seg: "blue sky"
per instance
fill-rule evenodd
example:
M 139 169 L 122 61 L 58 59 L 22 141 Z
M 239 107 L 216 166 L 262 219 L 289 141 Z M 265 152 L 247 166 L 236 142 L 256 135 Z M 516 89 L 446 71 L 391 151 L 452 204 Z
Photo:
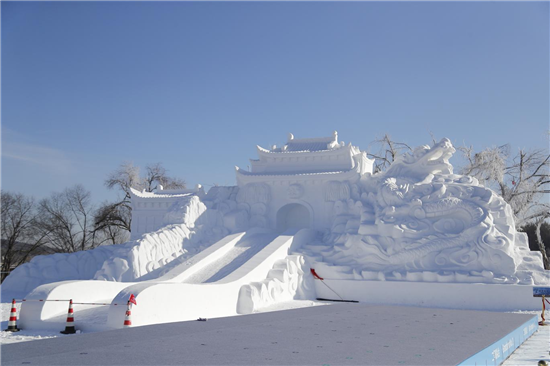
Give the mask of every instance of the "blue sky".
M 40 198 L 79 182 L 91 191 L 96 201 L 115 198 L 103 185 L 104 177 L 124 160 L 139 165 L 161 161 L 172 175 L 182 177 L 189 183 L 235 185 L 234 165 L 245 167 L 255 155 L 255 145 L 284 144 L 288 131 L 299 137 L 327 136 L 336 128 L 341 139 L 367 149 L 374 139 L 388 133 L 395 139 L 415 146 L 431 142 L 430 132 L 438 138 L 449 137 L 457 146 L 465 143 L 478 149 L 510 142 L 514 148 L 548 148 L 549 112 L 549 2 L 467 2 L 457 3 L 429 2 L 297 2 L 204 2 L 2 2 L 2 189 L 30 194 Z

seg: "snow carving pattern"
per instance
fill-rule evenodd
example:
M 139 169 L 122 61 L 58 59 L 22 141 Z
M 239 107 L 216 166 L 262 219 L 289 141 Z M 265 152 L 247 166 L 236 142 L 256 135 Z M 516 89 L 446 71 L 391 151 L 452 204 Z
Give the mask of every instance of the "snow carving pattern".
M 268 204 L 271 201 L 270 188 L 267 184 L 261 183 L 249 183 L 239 190 L 239 192 L 237 195 L 237 203 L 245 202 L 250 204 L 259 202 L 264 204 Z
M 119 249 L 115 256 L 104 262 L 100 270 L 95 274 L 94 279 L 99 280 L 105 280 L 121 282 L 128 282 L 133 281 L 148 273 L 166 265 L 184 253 L 184 243 L 192 238 L 196 233 L 183 224 L 178 225 L 171 225 L 155 232 L 146 234 L 142 238 L 124 245 L 124 247 Z
M 326 183 L 324 188 L 325 192 L 325 201 L 330 202 L 341 200 L 346 200 L 350 198 L 350 188 L 348 183 L 346 182 L 335 181 L 331 181 Z
M 303 196 L 304 192 L 304 187 L 300 184 L 291 184 L 288 189 L 288 197 L 292 199 L 297 199 Z
M 390 277 L 415 279 L 415 272 L 421 273 L 420 280 L 426 280 L 426 271 L 432 273 L 434 279 L 440 278 L 443 272 L 446 280 L 460 281 L 469 276 L 478 276 L 485 282 L 532 283 L 529 271 L 522 271 L 521 262 L 541 262 L 536 253 L 530 253 L 525 247 L 525 241 L 517 238 L 522 234 L 516 233 L 510 208 L 504 200 L 489 189 L 479 185 L 475 178 L 453 174 L 453 169 L 448 160 L 456 150 L 447 138 L 432 147 L 423 146 L 397 159 L 386 172 L 379 174 L 364 182 L 360 200 L 337 200 L 334 207 L 336 215 L 331 229 L 324 238 L 330 249 L 323 252 L 323 261 L 337 265 L 349 266 L 357 272 L 366 271 L 389 273 Z M 337 185 L 330 182 L 326 194 L 327 200 L 334 200 Z M 385 279 L 387 275 L 381 274 L 377 279 Z
M 313 279 L 310 273 L 304 257 L 300 255 L 290 255 L 286 259 L 278 261 L 269 272 L 267 277 L 264 281 L 250 283 L 241 287 L 236 311 L 240 314 L 248 314 L 278 302 L 289 301 L 295 299 L 310 299 L 315 298 L 315 293 Z

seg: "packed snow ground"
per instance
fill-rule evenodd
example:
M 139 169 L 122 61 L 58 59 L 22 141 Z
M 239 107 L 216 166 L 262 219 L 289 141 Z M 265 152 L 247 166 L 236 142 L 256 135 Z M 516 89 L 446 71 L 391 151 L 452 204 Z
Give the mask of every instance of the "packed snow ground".
M 550 337 L 550 326 L 539 327 L 539 330 L 528 340 L 519 347 L 502 365 L 507 366 L 534 365 L 540 360 L 545 360 L 550 361 L 550 357 L 549 353 L 550 349 L 549 343 Z M 3 331 L 0 332 L 0 344 L 4 344 L 31 341 L 62 336 L 67 336 L 59 333 L 61 329 L 52 329 L 50 330 L 39 330 L 35 331 L 29 330 L 23 330 L 14 333 Z M 312 306 L 326 305 L 328 303 L 308 300 L 296 300 L 275 304 L 258 312 L 264 312 L 284 310 Z M 7 329 L 7 322 L 10 314 L 11 304 L 10 300 L 3 298 L 1 305 L 1 329 Z M 518 313 L 540 315 L 540 312 L 529 311 Z M 103 317 L 97 316 L 94 321 L 101 322 Z M 16 307 L 19 313 L 21 307 L 21 303 L 17 303 Z M 92 318 L 89 313 L 86 317 L 88 320 Z
M 57 337 L 66 335 L 59 334 L 62 329 L 40 330 L 22 330 L 18 332 L 9 332 L 3 331 L 7 328 L 11 307 L 11 301 L 6 298 L 2 298 L 1 308 L 1 321 L 0 344 L 4 344 L 30 341 Z M 78 318 L 85 318 L 88 326 L 90 328 L 87 332 L 101 331 L 101 327 L 105 324 L 106 320 L 107 312 L 104 306 L 89 310 L 79 311 L 75 311 L 75 318 L 78 329 Z M 328 303 L 308 300 L 295 300 L 291 301 L 278 303 L 268 307 L 260 309 L 257 313 L 265 312 L 285 310 L 313 306 L 325 305 Z M 21 304 L 20 302 L 16 304 L 18 320 L 21 308 Z M 65 315 L 59 317 L 66 319 Z M 54 319 L 58 321 L 63 319 Z

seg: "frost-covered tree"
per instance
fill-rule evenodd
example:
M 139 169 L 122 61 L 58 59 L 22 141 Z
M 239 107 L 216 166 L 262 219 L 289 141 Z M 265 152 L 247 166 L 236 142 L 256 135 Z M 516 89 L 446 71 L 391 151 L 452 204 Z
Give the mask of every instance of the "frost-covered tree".
M 515 156 L 511 157 L 509 144 L 498 147 L 489 148 L 474 154 L 472 147 L 464 147 L 460 148 L 468 162 L 462 169 L 462 174 L 470 175 L 476 177 L 480 182 L 498 192 L 510 205 L 516 218 L 516 225 L 521 226 L 533 220 L 544 219 L 549 216 L 550 205 L 543 195 L 550 193 L 550 178 L 549 174 L 550 164 L 550 154 L 546 151 L 541 149 L 530 151 L 520 149 Z
M 538 246 L 542 254 L 546 269 L 550 268 L 550 263 L 546 255 L 545 244 L 541 235 L 541 226 L 550 216 L 550 203 L 548 199 L 550 192 L 550 155 L 547 150 L 539 149 L 529 151 L 521 149 L 511 157 L 509 145 L 488 148 L 476 154 L 471 146 L 459 148 L 468 162 L 462 169 L 462 173 L 476 177 L 485 185 L 498 192 L 511 207 L 516 219 L 516 227 L 519 231 L 524 226 L 530 223 L 535 224 L 535 232 Z

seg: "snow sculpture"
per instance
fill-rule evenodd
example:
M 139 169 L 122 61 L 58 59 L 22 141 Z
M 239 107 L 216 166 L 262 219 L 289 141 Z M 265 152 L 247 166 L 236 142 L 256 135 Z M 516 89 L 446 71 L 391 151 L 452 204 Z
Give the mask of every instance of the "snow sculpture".
M 269 272 L 266 279 L 259 282 L 255 282 L 242 286 L 239 293 L 239 299 L 236 311 L 240 314 L 248 314 L 278 302 L 289 301 L 295 299 L 311 299 L 315 298 L 315 293 L 313 279 L 309 272 L 310 267 L 303 256 L 297 255 L 290 255 L 286 259 L 278 261 Z
M 94 279 L 116 281 L 139 281 L 157 278 L 175 264 L 182 263 L 199 251 L 229 235 L 258 227 L 291 234 L 298 229 L 309 228 L 324 233 L 323 239 L 314 240 L 293 253 L 299 256 L 285 262 L 286 270 L 275 272 L 263 282 L 253 283 L 243 291 L 243 306 L 252 310 L 306 291 L 307 271 L 292 269 L 302 267 L 306 260 L 328 279 L 384 280 L 539 284 L 548 283 L 550 276 L 543 268 L 540 253 L 530 252 L 525 234 L 516 232 L 511 208 L 503 199 L 471 177 L 454 174 L 449 159 L 456 150 L 447 138 L 432 146 L 422 146 L 398 158 L 385 172 L 372 175 L 373 162 L 358 147 L 339 141 L 336 131 L 329 137 L 298 139 L 290 133 L 283 147 L 272 146 L 270 150 L 257 146 L 258 159 L 251 160 L 251 171 L 236 168 L 237 187 L 211 187 L 207 194 L 200 186 L 189 190 L 165 190 L 160 187 L 155 193 L 132 190 L 132 240 L 122 245 L 100 247 L 86 252 L 40 256 L 14 270 L 3 283 L 3 290 L 25 293 L 42 284 L 71 279 Z
M 535 263 L 539 273 L 543 273 L 540 253 L 529 251 L 524 234 L 515 232 L 512 212 L 508 204 L 491 190 L 480 185 L 475 178 L 454 174 L 449 159 L 455 151 L 449 139 L 443 139 L 432 147 L 423 146 L 396 159 L 387 171 L 373 176 L 364 176 L 361 180 L 362 193 L 360 199 L 347 199 L 345 194 L 335 205 L 336 216 L 331 229 L 325 235 L 325 244 L 330 244 L 330 250 L 322 252 L 323 262 L 352 267 L 357 272 L 363 271 L 366 277 L 374 277 L 370 273 L 382 272 L 377 278 L 385 279 L 389 276 L 395 279 L 406 278 L 410 280 L 472 281 L 475 277 L 480 282 L 532 283 L 535 275 L 532 270 Z M 338 188 L 334 185 L 327 189 L 327 200 L 337 196 Z
M 333 219 L 334 207 L 338 201 L 352 197 L 359 198 L 359 189 L 357 185 L 362 175 L 368 175 L 372 173 L 373 160 L 367 158 L 366 153 L 361 151 L 358 147 L 338 141 L 338 134 L 335 130 L 332 135 L 328 137 L 297 139 L 290 133 L 286 144 L 279 148 L 274 145 L 270 151 L 257 145 L 258 159 L 250 159 L 251 170 L 247 171 L 236 167 L 237 183 L 240 190 L 237 198 L 237 202 L 243 202 L 245 197 L 257 194 L 259 198 L 269 194 L 269 198 L 261 201 L 262 207 L 251 207 L 250 225 L 271 228 L 282 232 L 288 229 L 293 229 L 310 227 L 319 230 L 323 230 L 330 226 Z M 251 187 L 262 187 L 262 194 L 250 192 Z

